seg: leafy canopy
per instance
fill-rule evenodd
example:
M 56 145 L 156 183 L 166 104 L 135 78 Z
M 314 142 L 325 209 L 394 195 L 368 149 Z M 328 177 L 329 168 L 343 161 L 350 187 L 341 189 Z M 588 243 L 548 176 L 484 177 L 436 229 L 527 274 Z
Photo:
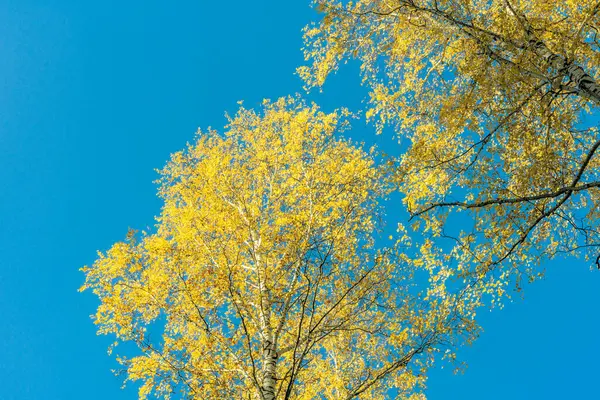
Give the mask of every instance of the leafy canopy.
M 386 126 L 393 128 L 406 152 L 394 162 L 397 186 L 404 195 L 404 203 L 425 235 L 445 238 L 456 247 L 456 270 L 459 275 L 479 279 L 484 275 L 497 275 L 503 280 L 525 276 L 532 278 L 540 271 L 534 268 L 542 259 L 560 254 L 583 252 L 600 266 L 599 251 L 600 158 L 597 153 L 600 137 L 597 125 L 597 107 L 600 102 L 600 88 L 596 79 L 600 73 L 600 2 L 587 0 L 364 0 L 355 1 L 319 0 L 314 3 L 323 14 L 322 21 L 305 29 L 305 54 L 311 65 L 298 70 L 309 86 L 318 86 L 347 59 L 357 59 L 361 66 L 363 79 L 370 89 L 370 105 L 367 115 L 381 131 Z M 468 211 L 456 220 L 464 222 L 462 231 L 453 231 L 446 221 L 451 210 Z M 498 272 L 500 265 L 511 266 L 514 273 Z
M 242 108 L 230 121 L 224 136 L 214 131 L 200 132 L 196 142 L 174 156 L 161 173 L 159 194 L 165 202 L 154 233 L 131 234 L 99 257 L 92 267 L 85 268 L 86 282 L 82 288 L 94 291 L 101 303 L 94 318 L 100 333 L 115 335 L 118 341 L 138 345 L 135 357 L 119 357 L 129 380 L 141 380 L 140 397 L 182 395 L 187 398 L 310 399 L 384 399 L 394 394 L 417 396 L 433 356 L 453 344 L 477 334 L 467 291 L 452 295 L 445 289 L 445 270 L 438 270 L 437 258 L 425 249 L 419 262 L 409 263 L 401 252 L 404 240 L 387 249 L 376 248 L 378 221 L 383 215 L 380 202 L 391 189 L 385 170 L 376 166 L 373 151 L 368 153 L 335 133 L 346 128 L 348 112 L 342 110 L 327 114 L 295 98 L 284 98 L 272 103 L 265 100 L 261 114 Z M 414 274 L 420 269 L 430 282 L 426 289 L 417 288 Z

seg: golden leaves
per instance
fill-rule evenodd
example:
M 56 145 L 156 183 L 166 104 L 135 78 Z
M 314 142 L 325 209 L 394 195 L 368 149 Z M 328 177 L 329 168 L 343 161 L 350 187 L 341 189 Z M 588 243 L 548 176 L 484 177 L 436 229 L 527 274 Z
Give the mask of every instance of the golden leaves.
M 408 242 L 405 233 L 390 249 L 376 249 L 374 237 L 382 211 L 379 201 L 392 189 L 387 170 L 374 165 L 375 151 L 367 152 L 337 134 L 347 128 L 348 110 L 326 114 L 298 98 L 265 101 L 260 112 L 243 108 L 229 120 L 226 133 L 200 132 L 196 142 L 174 155 L 161 173 L 159 193 L 165 202 L 154 234 L 128 232 L 126 241 L 116 244 L 87 269 L 84 289 L 91 289 L 101 300 L 95 320 L 101 334 L 115 334 L 118 340 L 135 342 L 143 355 L 120 361 L 126 366 L 129 380 L 141 380 L 140 399 L 153 395 L 169 397 L 176 390 L 196 398 L 232 397 L 251 392 L 261 394 L 277 374 L 279 391 L 289 390 L 293 398 L 309 398 L 325 394 L 336 397 L 358 393 L 380 399 L 384 382 L 391 382 L 407 391 L 414 391 L 419 381 L 405 365 L 410 361 L 422 368 L 428 364 L 417 362 L 417 355 L 435 344 L 435 330 L 445 325 L 444 335 L 453 332 L 439 312 L 422 303 L 408 290 L 414 271 L 400 250 Z M 417 338 L 431 334 L 431 340 L 422 344 Z
M 588 226 L 586 214 L 592 210 L 585 203 L 593 194 L 589 190 L 569 192 L 568 188 L 575 180 L 595 187 L 600 177 L 596 170 L 583 162 L 588 155 L 597 160 L 594 148 L 598 138 L 590 135 L 595 125 L 586 114 L 599 103 L 565 65 L 577 66 L 579 75 L 586 72 L 588 85 L 598 85 L 600 52 L 595 37 L 598 26 L 599 6 L 593 2 L 574 0 L 558 3 L 536 0 L 518 2 L 436 1 L 385 1 L 364 0 L 356 2 L 324 1 L 322 7 L 328 22 L 312 26 L 305 34 L 305 57 L 310 63 L 301 73 L 309 86 L 322 85 L 325 76 L 346 59 L 359 58 L 364 81 L 371 89 L 367 119 L 375 123 L 378 133 L 386 126 L 393 126 L 399 135 L 410 139 L 410 147 L 397 161 L 397 180 L 409 211 L 426 221 L 421 226 L 425 233 L 439 234 L 444 225 L 433 219 L 445 221 L 450 208 L 468 210 L 472 232 L 445 232 L 456 240 L 461 256 L 460 268 L 467 268 L 467 259 L 471 259 L 473 275 L 494 270 L 502 263 L 512 263 L 517 275 L 531 272 L 529 265 L 544 257 L 586 249 L 597 249 L 600 239 L 598 225 Z M 498 204 L 487 204 L 494 199 L 511 200 Z M 335 49 L 335 61 L 328 55 Z M 553 192 L 561 195 L 543 197 Z

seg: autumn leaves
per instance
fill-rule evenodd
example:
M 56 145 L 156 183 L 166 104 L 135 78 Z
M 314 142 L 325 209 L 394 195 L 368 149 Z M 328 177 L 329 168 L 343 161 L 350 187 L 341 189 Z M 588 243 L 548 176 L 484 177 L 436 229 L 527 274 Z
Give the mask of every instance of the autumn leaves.
M 323 20 L 305 30 L 307 66 L 298 69 L 308 86 L 318 86 L 348 57 L 361 61 L 364 81 L 372 91 L 366 114 L 375 131 L 388 125 L 412 144 L 399 159 L 387 159 L 344 138 L 349 112 L 342 109 L 329 114 L 296 96 L 265 102 L 257 111 L 241 108 L 222 132 L 199 132 L 196 142 L 174 156 L 161 173 L 159 193 L 164 202 L 154 233 L 130 236 L 101 256 L 86 272 L 85 289 L 91 289 L 102 302 L 94 319 L 101 332 L 138 345 L 132 358 L 120 358 L 131 380 L 141 380 L 140 398 L 159 397 L 278 399 L 347 399 L 420 398 L 428 367 L 444 359 L 453 360 L 456 347 L 477 337 L 476 308 L 503 300 L 509 285 L 539 276 L 537 265 L 547 257 L 584 250 L 594 259 L 600 244 L 598 226 L 598 131 L 594 124 L 585 125 L 584 115 L 593 111 L 596 103 L 589 98 L 598 72 L 598 7 L 577 0 L 554 6 L 545 1 L 398 1 L 364 0 L 353 3 L 317 1 Z M 386 219 L 380 202 L 394 190 L 403 194 L 402 206 L 412 214 L 411 226 L 399 226 L 394 244 L 381 246 L 379 221 Z M 569 65 L 548 60 L 550 49 Z M 461 210 L 461 224 L 451 222 Z

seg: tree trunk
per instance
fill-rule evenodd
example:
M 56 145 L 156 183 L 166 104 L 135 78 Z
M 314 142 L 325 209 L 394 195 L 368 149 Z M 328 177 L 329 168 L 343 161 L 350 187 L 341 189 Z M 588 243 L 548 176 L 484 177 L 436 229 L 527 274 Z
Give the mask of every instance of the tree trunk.
M 264 400 L 275 400 L 276 375 L 276 365 L 278 356 L 273 344 L 272 337 L 271 340 L 267 339 L 263 344 L 263 365 L 262 390 Z
M 566 75 L 575 85 L 578 89 L 598 104 L 600 104 L 600 86 L 590 75 L 585 72 L 583 68 L 573 63 L 568 62 L 563 56 L 552 52 L 548 48 L 543 42 L 534 37 L 530 33 L 529 45 L 533 52 L 544 60 L 558 72 Z
M 263 400 L 275 400 L 276 376 L 276 365 L 278 356 L 276 346 L 274 339 L 273 328 L 271 325 L 271 309 L 272 303 L 271 294 L 266 284 L 268 273 L 266 266 L 262 263 L 260 251 L 260 239 L 252 232 L 253 249 L 258 277 L 258 281 L 260 297 L 260 313 L 262 348 L 262 365 L 261 396 Z

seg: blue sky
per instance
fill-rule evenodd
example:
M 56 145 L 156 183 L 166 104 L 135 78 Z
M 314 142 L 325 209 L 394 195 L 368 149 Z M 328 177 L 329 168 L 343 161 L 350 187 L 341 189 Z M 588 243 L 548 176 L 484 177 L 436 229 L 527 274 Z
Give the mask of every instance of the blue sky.
M 134 388 L 120 389 L 122 379 L 110 373 L 118 364 L 105 353 L 111 338 L 96 336 L 90 317 L 98 304 L 93 294 L 76 292 L 84 280 L 79 268 L 94 261 L 96 252 L 123 238 L 128 228 L 151 227 L 160 207 L 153 181 L 170 154 L 184 147 L 199 126 L 220 128 L 225 124 L 224 111 L 235 112 L 239 99 L 249 107 L 257 105 L 262 98 L 275 98 L 303 90 L 293 70 L 302 63 L 300 30 L 308 21 L 317 17 L 306 1 L 216 2 L 186 1 L 134 1 L 0 0 L 0 277 L 0 400 L 135 399 Z M 458 353 L 469 365 L 465 373 L 457 376 L 445 370 L 432 371 L 427 394 L 430 399 L 512 399 L 597 398 L 597 361 L 600 357 L 598 300 L 600 275 L 581 262 L 562 260 L 549 263 L 546 280 L 525 287 L 525 299 L 518 298 L 503 310 L 486 311 L 480 316 L 485 332 L 474 345 Z M 327 111 L 336 106 L 358 107 L 364 95 L 355 66 L 349 65 L 326 85 L 324 93 L 311 94 Z M 372 131 L 358 122 L 351 135 L 361 140 L 376 141 L 385 148 L 390 141 L 372 136 Z

